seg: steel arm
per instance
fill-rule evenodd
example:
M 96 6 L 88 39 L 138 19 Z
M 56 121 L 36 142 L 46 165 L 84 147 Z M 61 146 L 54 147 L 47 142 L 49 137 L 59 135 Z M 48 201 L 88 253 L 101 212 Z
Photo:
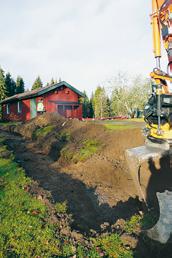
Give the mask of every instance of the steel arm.
M 152 0 L 152 13 L 151 17 L 152 21 L 153 39 L 154 53 L 156 60 L 156 67 L 160 69 L 161 48 L 161 38 L 162 38 L 164 45 L 164 46 L 167 51 L 169 62 L 169 68 L 170 74 L 172 71 L 172 63 L 171 65 L 172 59 L 172 0 Z

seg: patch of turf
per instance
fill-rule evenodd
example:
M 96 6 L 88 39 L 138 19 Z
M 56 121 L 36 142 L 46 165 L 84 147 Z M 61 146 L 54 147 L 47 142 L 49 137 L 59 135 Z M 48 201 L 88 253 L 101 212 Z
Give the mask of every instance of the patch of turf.
M 67 202 L 63 202 L 61 203 L 59 202 L 55 204 L 55 208 L 56 212 L 62 214 L 67 213 Z
M 56 135 L 58 140 L 60 141 L 58 142 L 62 142 L 65 143 L 70 141 L 71 137 L 71 136 L 70 132 L 66 131 L 59 133 Z
M 0 215 L 1 219 L 0 228 L 0 257 L 27 257 L 40 256 L 49 257 L 53 255 L 58 255 L 60 252 L 58 247 L 59 241 L 55 236 L 55 232 L 51 225 L 42 220 L 48 216 L 46 206 L 38 200 L 30 196 L 30 194 L 24 190 L 27 185 L 31 183 L 31 180 L 26 177 L 22 168 L 18 167 L 18 165 L 10 159 L 0 159 L 0 176 L 1 180 L 0 195 Z
M 4 126 L 17 125 L 22 123 L 20 122 L 14 122 L 8 121 L 10 122 L 4 122 L 0 121 L 0 126 Z
M 47 126 L 42 128 L 36 129 L 33 133 L 33 138 L 35 139 L 39 138 L 43 138 L 47 136 L 50 132 L 52 132 L 55 127 L 55 125 L 49 125 Z
M 98 238 L 93 240 L 95 248 L 96 247 L 97 247 L 97 251 L 99 247 L 101 251 L 98 252 L 104 256 L 102 257 L 107 257 L 111 258 L 115 257 L 122 258 L 132 258 L 133 256 L 132 251 L 129 251 L 125 249 L 119 235 L 114 233 L 114 234 L 109 235 L 101 237 Z M 96 256 L 99 257 L 101 256 Z
M 136 126 L 131 124 L 132 125 L 126 124 L 128 125 L 120 124 L 105 124 L 103 125 L 107 128 L 105 129 L 114 130 L 122 130 L 131 129 L 138 128 Z
M 101 143 L 96 140 L 92 139 L 88 139 L 84 141 L 83 141 L 81 145 L 77 150 L 73 151 L 70 147 L 71 146 L 65 146 L 61 151 L 61 158 L 67 162 L 72 162 L 76 163 L 85 161 L 86 160 L 96 153 L 101 147 Z
M 132 118 L 134 119 L 129 119 L 129 121 L 136 122 L 144 122 L 144 118 Z
M 89 140 L 84 141 L 80 149 L 75 153 L 74 154 L 72 160 L 73 158 L 73 161 L 77 163 L 77 162 L 82 161 L 80 162 L 87 160 L 89 158 L 98 151 L 99 148 L 100 150 L 100 144 L 97 140 L 91 139 L 87 139 Z
M 131 220 L 128 220 L 125 222 L 124 229 L 126 232 L 130 234 L 135 232 L 138 228 L 139 226 L 140 228 L 141 219 L 142 219 L 140 215 L 134 215 L 129 219 Z

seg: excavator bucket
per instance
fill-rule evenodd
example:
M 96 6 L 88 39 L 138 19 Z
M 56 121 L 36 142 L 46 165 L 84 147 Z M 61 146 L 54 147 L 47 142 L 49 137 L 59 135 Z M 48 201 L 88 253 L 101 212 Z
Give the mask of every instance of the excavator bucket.
M 128 166 L 129 171 L 132 178 L 136 187 L 138 195 L 140 200 L 144 201 L 149 208 L 153 207 L 160 211 L 160 217 L 158 223 L 151 229 L 147 231 L 147 235 L 152 239 L 156 240 L 162 243 L 166 243 L 168 241 L 169 237 L 172 232 L 172 192 L 169 191 L 172 190 L 172 159 L 171 150 L 166 150 L 161 148 L 157 148 L 146 145 L 126 150 L 125 155 Z
M 147 203 L 146 198 L 146 186 L 143 184 L 145 183 L 141 181 L 141 177 L 144 176 L 149 177 L 149 175 L 141 175 L 141 168 L 144 163 L 148 163 L 151 160 L 159 160 L 165 153 L 165 151 L 159 148 L 149 147 L 145 145 L 143 146 L 142 146 L 126 150 L 125 155 L 129 170 L 131 176 L 133 180 L 137 190 L 138 194 L 140 200 L 144 200 L 146 204 Z

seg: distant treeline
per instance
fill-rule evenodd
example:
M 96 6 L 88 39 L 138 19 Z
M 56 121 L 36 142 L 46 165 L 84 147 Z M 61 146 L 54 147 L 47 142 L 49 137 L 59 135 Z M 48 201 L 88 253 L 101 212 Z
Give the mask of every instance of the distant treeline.
M 24 92 L 25 90 L 25 84 L 23 79 L 21 76 L 17 76 L 17 77 L 16 81 L 9 72 L 5 73 L 5 72 L 1 67 L 0 70 L 0 100 L 2 100 L 8 97 L 10 97 L 16 94 L 19 94 Z M 38 89 L 43 87 L 43 84 L 40 78 L 40 76 L 38 76 L 35 80 L 32 86 L 31 90 L 33 90 Z M 50 82 L 46 84 L 46 86 L 51 85 L 57 83 L 57 80 L 55 80 L 52 78 Z
M 132 78 L 128 77 L 125 73 L 120 73 L 109 81 L 104 83 L 104 85 L 98 86 L 92 94 L 90 98 L 88 98 L 85 91 L 85 97 L 83 101 L 83 117 L 85 118 L 89 117 L 90 118 L 104 118 L 116 116 L 127 116 L 134 117 L 137 112 L 139 113 L 143 109 L 148 97 L 150 90 L 150 80 L 139 75 L 137 75 Z
M 116 116 L 128 116 L 133 117 L 137 111 L 143 109 L 148 97 L 150 86 L 150 80 L 142 77 L 138 75 L 132 78 L 128 77 L 125 73 L 120 73 L 112 79 L 102 85 L 98 86 L 89 99 L 85 91 L 84 93 L 86 98 L 82 98 L 81 101 L 83 104 L 83 118 L 104 118 Z M 25 84 L 23 78 L 20 76 L 17 77 L 16 82 L 8 71 L 6 74 L 2 68 L 0 68 L 0 100 L 17 94 L 25 92 Z M 32 90 L 34 90 L 43 87 L 43 84 L 39 75 L 34 82 L 32 86 Z M 50 82 L 45 85 L 47 86 L 58 83 L 52 78 Z
M 23 93 L 25 89 L 24 86 L 24 82 L 21 76 L 18 76 L 16 80 L 16 82 L 13 78 L 9 72 L 5 74 L 4 70 L 1 67 L 0 70 L 0 100 L 4 99 L 4 98 L 12 96 L 16 94 Z

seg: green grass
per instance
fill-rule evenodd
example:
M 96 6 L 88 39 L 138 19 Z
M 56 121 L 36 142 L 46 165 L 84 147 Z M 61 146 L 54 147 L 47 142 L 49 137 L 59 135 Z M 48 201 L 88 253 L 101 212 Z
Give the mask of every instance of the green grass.
M 60 143 L 61 142 L 62 144 L 62 142 L 65 143 L 70 141 L 71 140 L 71 136 L 70 132 L 66 131 L 62 132 L 61 132 L 56 135 L 56 136 Z
M 12 158 L 6 159 L 1 158 L 1 154 L 7 146 L 1 146 L 0 149 L 0 217 L 1 221 L 0 226 L 0 257 L 34 257 L 38 256 L 49 257 L 60 254 L 59 245 L 59 240 L 55 236 L 55 227 L 54 229 L 50 223 L 44 222 L 48 215 L 46 206 L 38 200 L 32 197 L 29 193 L 25 191 L 25 187 L 31 184 L 31 180 L 25 176 L 24 170 L 15 163 Z
M 55 126 L 56 125 L 48 125 L 48 126 L 41 128 L 35 130 L 33 134 L 33 138 L 35 139 L 39 138 L 43 138 L 47 136 L 48 134 L 54 130 Z
M 138 122 L 144 122 L 144 118 L 132 118 L 134 119 L 130 119 L 127 121 Z
M 62 214 L 67 213 L 67 202 L 65 202 L 59 203 L 61 202 L 55 204 L 55 208 L 56 212 Z
M 17 125 L 22 123 L 20 121 L 16 122 L 8 121 L 10 122 L 4 122 L 0 121 L 0 126 L 4 126 L 13 125 Z
M 124 228 L 125 232 L 126 232 L 130 234 L 135 232 L 138 228 L 139 226 L 140 228 L 140 225 L 142 217 L 139 215 L 134 215 L 129 219 L 131 220 L 127 220 L 125 223 Z
M 0 137 L 0 145 L 4 144 L 5 140 L 5 138 L 4 137 Z
M 72 162 L 76 163 L 85 161 L 86 160 L 96 153 L 101 147 L 101 143 L 96 140 L 92 139 L 88 139 L 84 141 L 83 141 L 81 145 L 77 150 L 73 151 L 70 147 L 71 146 L 65 146 L 61 151 L 61 155 L 62 159 L 63 159 L 67 162 Z
M 94 245 L 94 247 L 100 248 L 102 254 L 103 252 L 104 256 L 104 257 L 108 257 L 111 258 L 115 257 L 120 258 L 131 258 L 133 257 L 132 252 L 125 249 L 119 235 L 114 233 L 110 235 L 97 238 L 98 239 L 93 239 Z M 98 256 L 96 257 L 101 257 L 99 256 Z
M 105 129 L 114 130 L 121 130 L 132 129 L 137 128 L 137 126 L 130 124 L 132 125 L 128 124 L 127 125 L 123 124 L 105 124 L 103 125 L 107 128 Z
M 82 161 L 80 162 L 87 160 L 89 158 L 98 151 L 99 148 L 100 150 L 100 144 L 97 140 L 91 139 L 87 139 L 89 140 L 86 140 L 82 143 L 82 147 L 75 153 L 74 153 L 73 157 L 73 161 L 77 163 L 77 162 Z

